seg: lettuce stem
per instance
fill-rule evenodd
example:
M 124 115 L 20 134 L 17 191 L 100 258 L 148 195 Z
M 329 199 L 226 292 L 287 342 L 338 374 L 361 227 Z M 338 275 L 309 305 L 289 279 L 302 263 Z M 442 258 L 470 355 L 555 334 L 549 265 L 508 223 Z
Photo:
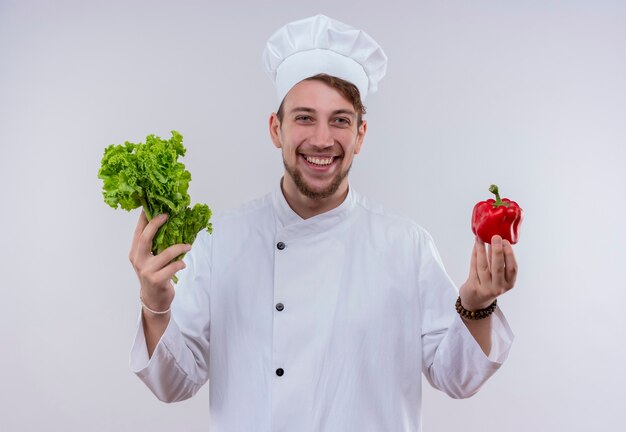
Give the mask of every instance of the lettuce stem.
M 146 215 L 148 222 L 153 218 L 153 216 L 150 211 L 148 205 L 147 201 L 146 200 L 144 196 L 140 197 L 140 201 L 142 205 L 143 210 Z

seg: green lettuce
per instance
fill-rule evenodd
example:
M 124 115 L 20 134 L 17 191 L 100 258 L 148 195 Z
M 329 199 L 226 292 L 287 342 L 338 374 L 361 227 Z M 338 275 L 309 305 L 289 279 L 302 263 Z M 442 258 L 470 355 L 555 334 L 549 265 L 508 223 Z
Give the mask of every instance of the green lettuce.
M 165 140 L 153 135 L 147 136 L 145 143 L 136 143 L 126 142 L 122 145 L 110 145 L 105 150 L 98 176 L 103 182 L 103 194 L 105 203 L 114 208 L 120 208 L 129 211 L 142 206 L 149 222 L 156 215 L 165 213 L 169 215 L 168 220 L 157 232 L 153 240 L 152 251 L 155 255 L 172 245 L 181 243 L 192 244 L 199 232 L 204 228 L 211 234 L 212 228 L 210 221 L 211 211 L 206 204 L 195 204 L 191 209 L 188 189 L 191 177 L 184 164 L 178 161 L 178 156 L 184 156 L 186 151 L 182 143 L 184 137 L 179 133 L 173 130 L 171 139 Z M 182 259 L 184 254 L 176 258 Z

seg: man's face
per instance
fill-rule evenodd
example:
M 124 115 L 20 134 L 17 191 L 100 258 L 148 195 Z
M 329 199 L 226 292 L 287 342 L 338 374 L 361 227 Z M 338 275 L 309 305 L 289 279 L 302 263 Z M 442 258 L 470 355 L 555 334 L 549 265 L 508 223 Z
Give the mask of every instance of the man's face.
M 347 177 L 354 155 L 359 153 L 366 130 L 365 120 L 358 128 L 357 115 L 350 101 L 335 89 L 320 81 L 312 80 L 300 82 L 290 90 L 283 103 L 283 121 L 279 121 L 274 113 L 270 119 L 270 133 L 275 146 L 282 149 L 283 161 L 287 175 L 283 182 L 292 182 L 301 194 L 312 199 L 328 198 L 347 191 Z

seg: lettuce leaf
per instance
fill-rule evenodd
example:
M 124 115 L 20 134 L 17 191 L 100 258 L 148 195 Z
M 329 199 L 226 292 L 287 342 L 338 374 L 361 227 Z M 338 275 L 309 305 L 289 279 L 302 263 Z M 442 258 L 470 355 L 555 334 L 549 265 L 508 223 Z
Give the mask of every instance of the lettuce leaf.
M 211 234 L 212 226 L 210 222 L 211 211 L 206 204 L 195 204 L 191 209 L 188 191 L 191 176 L 184 164 L 178 161 L 178 157 L 185 155 L 186 150 L 182 143 L 183 139 L 182 134 L 172 130 L 172 139 L 166 140 L 154 135 L 148 135 L 144 143 L 136 143 L 126 142 L 122 145 L 110 145 L 105 150 L 98 176 L 103 182 L 103 194 L 105 203 L 116 209 L 120 208 L 129 211 L 142 206 L 148 220 L 165 212 L 169 215 L 167 222 L 157 231 L 153 241 L 152 252 L 156 255 L 172 245 L 180 243 L 192 244 L 199 232 L 204 228 Z M 175 259 L 183 259 L 183 254 Z

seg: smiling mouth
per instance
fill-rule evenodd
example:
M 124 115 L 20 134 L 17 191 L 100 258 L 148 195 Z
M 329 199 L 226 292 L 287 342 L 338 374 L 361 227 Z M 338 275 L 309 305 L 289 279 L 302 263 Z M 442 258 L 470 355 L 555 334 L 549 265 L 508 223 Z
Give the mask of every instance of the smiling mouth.
M 334 159 L 334 156 L 327 157 L 311 156 L 303 155 L 303 156 L 307 162 L 313 165 L 320 166 L 326 166 L 331 165 Z
M 319 167 L 323 167 L 331 165 L 335 160 L 339 158 L 339 156 L 318 156 L 302 155 L 303 158 L 311 165 Z

